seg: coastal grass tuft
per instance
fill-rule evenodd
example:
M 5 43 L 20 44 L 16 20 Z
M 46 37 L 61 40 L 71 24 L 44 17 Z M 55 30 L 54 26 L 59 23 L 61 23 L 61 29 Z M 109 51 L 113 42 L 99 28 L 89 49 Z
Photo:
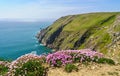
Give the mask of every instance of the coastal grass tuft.
M 6 73 L 8 72 L 8 67 L 1 65 L 0 66 L 0 75 L 2 76 Z
M 65 71 L 69 73 L 73 71 L 73 70 L 78 71 L 78 70 L 77 66 L 76 66 L 72 64 L 67 64 L 65 67 Z
M 105 64 L 115 65 L 115 63 L 112 59 L 106 58 L 100 58 L 95 62 L 99 63 L 103 63 L 101 64 L 107 63 Z

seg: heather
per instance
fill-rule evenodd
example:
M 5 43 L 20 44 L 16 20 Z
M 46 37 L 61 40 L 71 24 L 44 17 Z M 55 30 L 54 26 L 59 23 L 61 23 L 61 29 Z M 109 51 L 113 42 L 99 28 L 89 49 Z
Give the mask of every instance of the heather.
M 77 71 L 79 70 L 76 65 L 73 65 L 77 63 L 84 64 L 93 63 L 94 65 L 94 63 L 111 64 L 115 64 L 113 60 L 105 58 L 103 54 L 90 49 L 84 49 L 82 50 L 65 50 L 59 51 L 52 53 L 51 53 L 47 55 L 43 55 L 29 54 L 24 55 L 11 62 L 7 62 L 1 61 L 0 65 L 2 65 L 6 67 L 7 67 L 8 73 L 7 71 L 6 75 L 11 76 L 18 76 L 20 75 L 25 76 L 23 75 L 27 76 L 31 76 L 33 75 L 40 76 L 46 76 L 47 74 L 47 70 L 51 67 L 64 67 L 65 71 L 68 72 L 72 72 L 73 70 Z

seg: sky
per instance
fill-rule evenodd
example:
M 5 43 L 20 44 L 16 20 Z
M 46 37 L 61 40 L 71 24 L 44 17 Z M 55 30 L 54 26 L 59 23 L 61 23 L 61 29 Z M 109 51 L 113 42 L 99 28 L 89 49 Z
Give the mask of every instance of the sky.
M 0 0 L 0 20 L 18 20 L 29 21 L 50 20 L 55 20 L 62 16 L 77 14 L 87 13 L 94 12 L 120 12 L 120 0 Z

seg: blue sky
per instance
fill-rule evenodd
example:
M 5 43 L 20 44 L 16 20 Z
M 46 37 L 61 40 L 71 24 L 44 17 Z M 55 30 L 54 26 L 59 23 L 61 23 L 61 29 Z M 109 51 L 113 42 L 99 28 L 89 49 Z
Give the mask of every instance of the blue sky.
M 0 0 L 0 20 L 6 20 L 4 19 L 11 20 L 21 20 L 28 21 L 45 20 L 54 20 L 62 16 L 74 14 L 86 13 L 93 12 L 117 12 L 115 11 L 119 12 L 120 10 L 120 0 Z

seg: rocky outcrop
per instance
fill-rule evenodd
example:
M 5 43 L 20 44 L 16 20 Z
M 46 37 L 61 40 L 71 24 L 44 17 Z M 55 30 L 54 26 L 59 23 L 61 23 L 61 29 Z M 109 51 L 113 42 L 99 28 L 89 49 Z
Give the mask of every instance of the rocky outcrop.
M 55 32 L 51 34 L 49 38 L 47 39 L 46 44 L 48 44 L 48 45 L 53 43 L 56 37 L 57 38 L 58 37 L 62 30 L 64 26 L 62 26 L 58 28 Z
M 43 38 L 46 32 L 46 29 L 42 29 L 37 35 L 36 37 L 39 41 L 40 43 Z

